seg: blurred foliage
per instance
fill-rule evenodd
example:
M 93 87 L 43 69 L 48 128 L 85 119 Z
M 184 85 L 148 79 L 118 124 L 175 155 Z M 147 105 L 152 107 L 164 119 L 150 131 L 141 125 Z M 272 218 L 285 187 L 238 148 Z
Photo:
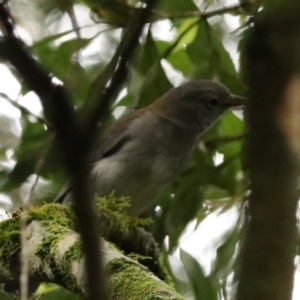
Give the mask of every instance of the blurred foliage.
M 54 300 L 58 299 L 63 300 L 79 300 L 80 298 L 75 294 L 55 284 L 47 283 L 49 284 L 44 283 L 46 284 L 40 284 L 40 285 L 35 293 L 30 299 L 31 300 Z
M 180 249 L 180 258 L 183 264 L 194 293 L 196 299 L 211 300 L 216 300 L 218 299 L 217 295 L 217 291 L 212 282 L 210 276 L 206 276 L 201 266 L 192 256 L 182 249 Z
M 64 83 L 72 99 L 74 107 L 80 113 L 89 98 L 103 86 L 118 62 L 118 56 L 114 56 L 125 26 L 134 22 L 135 16 L 142 9 L 142 5 L 135 6 L 138 1 L 125 1 L 119 0 L 109 1 L 83 0 L 79 1 L 35 0 L 27 8 L 24 1 L 11 0 L 12 11 L 20 28 L 27 32 L 26 39 L 30 41 L 32 53 L 51 74 Z M 112 113 L 121 108 L 130 109 L 146 106 L 177 84 L 193 79 L 212 79 L 223 83 L 235 94 L 244 95 L 245 91 L 235 64 L 227 49 L 239 40 L 241 31 L 230 29 L 221 11 L 216 18 L 208 19 L 189 16 L 178 18 L 172 17 L 172 13 L 206 10 L 221 9 L 220 1 L 214 0 L 199 1 L 185 0 L 170 1 L 161 0 L 152 19 L 159 20 L 164 13 L 169 16 L 162 22 L 147 25 L 142 38 L 130 66 L 130 74 L 122 92 L 112 108 Z M 232 207 L 240 207 L 247 185 L 242 166 L 241 153 L 243 146 L 244 125 L 242 119 L 230 111 L 207 132 L 195 150 L 186 171 L 163 196 L 158 203 L 162 213 L 153 214 L 154 221 L 152 230 L 158 242 L 162 245 L 167 235 L 169 239 L 169 252 L 178 246 L 180 236 L 194 219 L 198 227 L 209 213 L 224 213 Z M 59 151 L 52 145 L 53 134 L 49 126 L 36 121 L 33 117 L 22 113 L 20 118 L 22 125 L 22 133 L 15 148 L 1 148 L 0 181 L 2 192 L 12 198 L 11 210 L 22 204 L 14 195 L 23 188 L 30 174 L 36 173 L 48 182 L 47 188 L 54 195 L 64 182 L 64 171 L 61 166 Z M 187 252 L 180 250 L 181 268 L 187 274 L 189 290 L 194 299 L 221 299 L 227 299 L 226 294 L 228 278 L 234 271 L 236 250 L 239 239 L 240 220 L 227 234 L 220 237 L 219 244 L 216 248 L 216 258 L 210 274 L 206 274 L 201 266 L 202 262 L 198 262 Z M 52 297 L 43 292 L 37 299 L 63 298 L 74 299 L 74 296 L 64 296 L 56 289 Z M 21 87 L 20 93 L 24 95 L 29 92 L 20 79 Z M 38 199 L 34 194 L 32 202 L 43 202 L 47 195 Z M 246 20 L 246 14 L 240 11 L 238 17 L 242 20 Z M 8 158 L 7 150 L 13 150 L 13 156 Z M 216 164 L 216 157 L 222 157 L 220 161 Z M 196 241 L 195 245 L 200 245 L 202 241 Z M 78 23 L 79 29 L 74 27 Z

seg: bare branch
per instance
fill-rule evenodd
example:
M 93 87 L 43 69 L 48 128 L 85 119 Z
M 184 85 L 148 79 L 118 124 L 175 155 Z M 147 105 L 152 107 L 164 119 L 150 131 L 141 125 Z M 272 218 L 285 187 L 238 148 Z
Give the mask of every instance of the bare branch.
M 13 37 L 17 37 L 17 36 L 13 19 L 10 12 L 8 5 L 7 6 L 8 0 L 0 0 L 0 18 L 1 22 L 0 29 L 8 36 Z
M 154 13 L 159 17 L 159 20 L 167 19 L 186 18 L 191 17 L 195 17 L 206 18 L 206 19 L 219 15 L 221 15 L 229 13 L 240 13 L 244 5 L 240 4 L 236 4 L 234 5 L 233 5 L 205 12 L 197 11 L 183 11 L 168 13 L 162 12 L 154 9 Z
M 100 91 L 100 94 L 98 98 L 98 105 L 94 108 L 88 121 L 89 121 L 86 127 L 89 132 L 98 122 L 102 122 L 108 114 L 109 108 L 112 101 L 117 95 L 122 85 L 126 79 L 128 75 L 128 64 L 135 50 L 138 45 L 139 38 L 151 12 L 153 7 L 155 6 L 156 0 L 148 0 L 146 8 L 142 10 L 142 12 L 139 17 L 136 24 L 130 27 L 125 34 L 120 46 L 121 52 L 119 55 L 118 63 L 111 77 L 107 82 L 104 91 Z

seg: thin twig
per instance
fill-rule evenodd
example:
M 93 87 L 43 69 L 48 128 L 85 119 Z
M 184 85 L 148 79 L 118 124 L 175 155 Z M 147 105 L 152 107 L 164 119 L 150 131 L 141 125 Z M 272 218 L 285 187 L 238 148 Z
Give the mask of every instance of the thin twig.
M 197 20 L 196 21 L 192 23 L 184 30 L 179 34 L 172 44 L 168 47 L 167 48 L 163 53 L 157 62 L 159 62 L 163 59 L 167 58 L 177 46 L 182 38 L 195 26 L 201 21 Z
M 76 35 L 77 39 L 80 40 L 81 38 L 80 26 L 79 26 L 75 13 L 73 5 L 67 10 L 67 14 L 68 14 L 71 21 L 72 26 Z M 76 62 L 79 63 L 80 57 L 80 48 L 76 53 Z
M 29 284 L 29 257 L 27 241 L 27 229 L 28 213 L 26 203 L 22 208 L 22 212 L 20 215 L 20 224 L 21 246 L 21 262 L 20 283 L 20 300 L 27 300 L 28 298 Z
M 10 98 L 4 93 L 0 92 L 0 96 L 1 98 L 6 100 L 7 101 L 12 105 L 18 109 L 23 113 L 27 115 L 30 115 L 37 119 L 42 125 L 46 125 L 47 127 L 47 129 L 53 130 L 53 126 L 44 119 L 40 117 L 33 113 L 25 107 L 21 105 L 17 102 L 14 100 Z
M 20 300 L 28 300 L 29 282 L 29 271 L 30 267 L 29 260 L 29 254 L 27 242 L 27 235 L 28 213 L 28 206 L 32 201 L 34 192 L 38 183 L 40 176 L 40 171 L 44 163 L 49 150 L 50 149 L 49 144 L 53 142 L 52 138 L 45 146 L 40 156 L 35 165 L 34 170 L 34 174 L 36 174 L 36 177 L 30 189 L 27 201 L 22 206 L 23 211 L 20 215 L 20 223 L 21 245 L 21 263 L 20 286 Z
M 168 46 L 165 50 L 158 58 L 153 64 L 147 72 L 146 78 L 143 83 L 142 88 L 142 90 L 144 90 L 149 86 L 150 86 L 153 81 L 154 76 L 157 69 L 160 65 L 161 64 L 161 60 L 166 58 L 169 56 L 179 43 L 182 38 L 195 26 L 202 20 L 198 19 L 190 24 L 184 31 L 180 33 L 170 46 Z M 141 94 L 137 94 L 137 103 L 139 103 Z
M 125 35 L 121 43 L 124 43 L 124 48 L 120 54 L 118 64 L 105 89 L 99 98 L 98 104 L 95 108 L 90 117 L 88 123 L 86 127 L 89 132 L 97 123 L 102 121 L 108 114 L 109 108 L 113 98 L 116 96 L 121 86 L 126 79 L 128 74 L 128 64 L 134 52 L 138 45 L 139 38 L 144 27 L 144 25 L 147 21 L 153 7 L 155 6 L 156 0 L 148 0 L 146 8 L 142 11 L 136 24 L 130 27 L 130 28 Z
M 75 14 L 75 13 L 73 5 L 67 12 L 70 18 L 72 25 L 72 27 L 76 35 L 77 39 L 80 39 L 81 37 L 80 29 L 81 29 L 79 25 Z
M 197 11 L 183 11 L 168 13 L 162 12 L 154 9 L 154 13 L 159 17 L 159 20 L 168 19 L 184 18 L 193 17 L 207 18 L 206 19 L 219 15 L 222 15 L 228 13 L 238 12 L 243 8 L 243 4 L 235 4 L 233 5 L 205 12 Z
M 0 0 L 0 17 L 1 23 L 0 27 L 5 33 L 8 36 L 17 38 L 17 34 L 15 28 L 14 22 L 9 9 L 8 4 L 7 6 L 8 0 Z
M 245 139 L 246 135 L 247 134 L 241 134 L 239 135 L 231 136 L 215 138 L 216 139 L 211 139 L 205 142 L 206 149 L 210 150 L 214 150 L 224 145 L 225 144 L 238 141 Z

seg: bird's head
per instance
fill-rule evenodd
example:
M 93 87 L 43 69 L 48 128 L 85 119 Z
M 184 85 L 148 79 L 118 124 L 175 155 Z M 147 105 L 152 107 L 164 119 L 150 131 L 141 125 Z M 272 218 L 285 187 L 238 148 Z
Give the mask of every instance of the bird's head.
M 160 99 L 157 101 L 157 105 L 160 109 L 167 117 L 171 118 L 180 125 L 201 132 L 205 130 L 222 116 L 225 111 L 231 108 L 241 106 L 245 103 L 245 99 L 241 97 L 232 95 L 227 88 L 220 84 L 212 81 L 204 80 L 202 81 L 191 81 L 171 90 Z

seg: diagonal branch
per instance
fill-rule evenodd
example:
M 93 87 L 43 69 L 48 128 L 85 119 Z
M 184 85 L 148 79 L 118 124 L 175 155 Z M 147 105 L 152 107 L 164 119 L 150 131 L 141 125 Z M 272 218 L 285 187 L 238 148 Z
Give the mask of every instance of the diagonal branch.
M 130 27 L 125 34 L 123 39 L 118 50 L 121 49 L 116 66 L 111 76 L 107 81 L 107 83 L 104 90 L 99 90 L 98 94 L 95 98 L 97 99 L 97 105 L 93 109 L 86 125 L 86 130 L 89 131 L 93 128 L 95 128 L 97 123 L 101 123 L 105 118 L 108 114 L 109 109 L 112 101 L 117 96 L 119 91 L 122 86 L 128 75 L 128 64 L 136 49 L 138 45 L 139 38 L 151 12 L 156 3 L 156 0 L 148 0 L 146 8 L 142 10 L 142 13 L 140 14 L 136 24 Z
M 158 16 L 159 20 L 170 19 L 184 18 L 195 17 L 205 18 L 207 19 L 212 17 L 229 13 L 238 13 L 243 9 L 243 5 L 241 4 L 235 4 L 229 6 L 212 10 L 203 12 L 197 10 L 193 11 L 183 11 L 168 13 L 162 12 L 158 10 L 154 10 L 154 13 Z
M 13 37 L 17 37 L 13 19 L 10 12 L 8 5 L 7 6 L 8 0 L 0 0 L 0 18 L 1 22 L 0 29 L 5 32 L 6 35 Z
M 246 150 L 251 192 L 249 199 L 249 217 L 240 258 L 239 280 L 236 299 L 241 300 L 259 299 L 264 300 L 290 300 L 292 296 L 296 249 L 297 234 L 298 230 L 296 216 L 299 195 L 297 190 L 299 175 L 300 125 L 300 79 L 299 75 L 300 67 L 299 61 L 300 41 L 300 21 L 299 17 L 300 5 L 299 1 L 267 1 L 265 7 L 255 18 L 254 25 L 248 33 L 245 43 L 245 75 L 249 89 L 250 100 L 246 112 L 249 129 L 246 140 Z

